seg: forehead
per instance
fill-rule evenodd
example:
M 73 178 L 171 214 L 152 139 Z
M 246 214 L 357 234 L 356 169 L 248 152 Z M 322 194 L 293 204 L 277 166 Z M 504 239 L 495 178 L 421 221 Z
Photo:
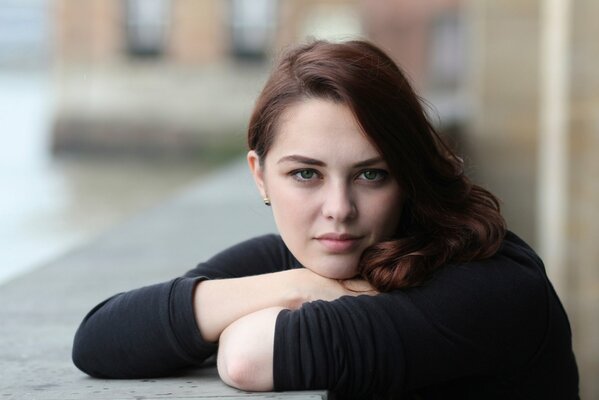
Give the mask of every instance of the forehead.
M 274 141 L 269 153 L 275 157 L 296 154 L 322 159 L 338 158 L 361 159 L 372 158 L 380 155 L 375 147 L 364 133 L 350 109 L 345 104 L 319 99 L 308 99 L 294 104 L 287 108 L 280 118 Z

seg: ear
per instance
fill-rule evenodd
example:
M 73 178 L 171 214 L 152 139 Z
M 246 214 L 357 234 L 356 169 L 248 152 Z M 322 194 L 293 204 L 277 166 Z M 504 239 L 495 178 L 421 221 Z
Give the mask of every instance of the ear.
M 267 197 L 267 193 L 265 185 L 263 172 L 263 168 L 260 164 L 260 159 L 258 155 L 254 150 L 250 150 L 247 155 L 247 159 L 249 168 L 251 172 L 257 187 L 260 193 L 263 198 Z

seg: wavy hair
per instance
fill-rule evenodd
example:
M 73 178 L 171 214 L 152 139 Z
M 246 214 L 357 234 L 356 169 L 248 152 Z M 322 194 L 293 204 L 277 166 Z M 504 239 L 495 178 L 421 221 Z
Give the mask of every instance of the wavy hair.
M 506 232 L 506 227 L 497 198 L 485 189 L 472 183 L 464 174 L 463 162 L 443 141 L 427 118 L 419 98 L 398 66 L 380 49 L 367 41 L 351 41 L 340 43 L 316 41 L 288 50 L 276 65 L 256 102 L 248 127 L 248 144 L 263 161 L 274 140 L 280 116 L 286 108 L 304 99 L 317 98 L 342 103 L 350 108 L 363 131 L 382 155 L 402 190 L 403 208 L 399 225 L 393 238 L 370 246 L 362 254 L 358 268 L 360 275 L 379 291 L 387 291 L 421 285 L 437 270 L 448 263 L 469 261 L 491 257 L 500 247 Z

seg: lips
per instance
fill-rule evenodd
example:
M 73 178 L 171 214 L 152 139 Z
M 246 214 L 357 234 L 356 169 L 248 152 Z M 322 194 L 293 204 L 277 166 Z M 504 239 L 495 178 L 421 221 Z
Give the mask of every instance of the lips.
M 355 249 L 359 243 L 361 237 L 355 235 L 344 233 L 328 233 L 315 237 L 321 245 L 327 250 L 332 253 L 344 253 L 349 252 Z

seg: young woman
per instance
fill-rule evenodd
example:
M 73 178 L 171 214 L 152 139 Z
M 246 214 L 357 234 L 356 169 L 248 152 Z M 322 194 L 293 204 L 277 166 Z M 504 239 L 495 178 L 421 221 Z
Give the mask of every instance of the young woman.
M 578 397 L 578 378 L 567 317 L 536 253 L 505 226 L 496 198 L 464 176 L 462 161 L 439 139 L 401 70 L 380 50 L 367 42 L 355 41 L 337 44 L 319 41 L 290 50 L 278 63 L 259 98 L 249 125 L 249 166 L 266 205 L 271 206 L 280 235 L 259 236 L 226 250 L 172 281 L 116 295 L 97 306 L 86 316 L 75 337 L 73 358 L 76 365 L 91 376 L 123 378 L 163 376 L 201 363 L 218 350 L 218 371 L 225 383 L 246 390 L 329 389 L 342 398 L 390 398 L 573 399 Z

